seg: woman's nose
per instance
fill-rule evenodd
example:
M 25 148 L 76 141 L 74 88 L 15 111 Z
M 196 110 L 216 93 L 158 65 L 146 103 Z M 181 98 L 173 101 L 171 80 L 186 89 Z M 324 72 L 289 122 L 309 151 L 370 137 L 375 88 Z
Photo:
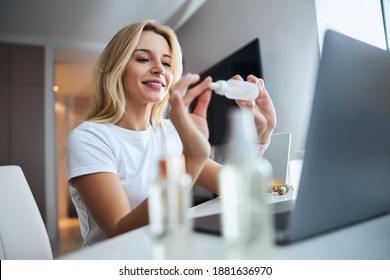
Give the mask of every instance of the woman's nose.
M 165 74 L 165 69 L 161 62 L 158 62 L 154 63 L 154 64 L 152 68 L 152 72 L 156 74 Z

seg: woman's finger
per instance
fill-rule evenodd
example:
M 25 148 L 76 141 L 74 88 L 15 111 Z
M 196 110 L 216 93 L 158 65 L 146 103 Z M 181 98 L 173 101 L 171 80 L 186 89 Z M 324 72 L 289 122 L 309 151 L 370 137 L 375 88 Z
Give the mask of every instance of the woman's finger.
M 200 76 L 197 74 L 192 74 L 190 73 L 185 75 L 176 83 L 171 88 L 171 92 L 176 90 L 179 91 L 182 96 L 186 93 L 188 87 L 193 84 L 200 80 Z
M 181 92 L 178 89 L 171 91 L 170 98 L 169 97 L 170 108 L 169 113 L 170 119 L 174 122 L 178 120 L 186 121 L 187 115 L 186 109 L 181 96 Z
M 195 115 L 199 116 L 206 119 L 208 107 L 211 99 L 211 90 L 207 89 L 199 96 L 199 97 L 195 107 L 192 113 Z
M 237 74 L 238 75 L 234 75 L 231 79 L 243 81 L 244 80 L 241 76 Z
M 205 91 L 209 90 L 209 87 L 212 80 L 211 77 L 208 77 L 205 79 L 200 83 L 188 91 L 184 97 L 184 104 L 187 106 Z

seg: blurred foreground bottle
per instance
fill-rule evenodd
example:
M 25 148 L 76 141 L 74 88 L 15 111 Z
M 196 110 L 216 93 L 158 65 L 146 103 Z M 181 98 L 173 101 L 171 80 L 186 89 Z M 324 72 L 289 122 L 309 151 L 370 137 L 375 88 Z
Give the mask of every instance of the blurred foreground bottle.
M 225 146 L 226 161 L 219 174 L 219 183 L 222 205 L 222 220 L 223 236 L 226 242 L 227 248 L 227 258 L 232 259 L 270 259 L 273 245 L 273 226 L 268 204 L 265 199 L 267 187 L 272 178 L 272 165 L 265 159 L 257 159 L 255 153 L 257 139 L 253 116 L 248 110 L 238 108 L 229 112 L 230 128 L 228 140 Z
M 185 171 L 185 165 L 184 156 L 179 157 L 167 156 L 159 160 L 159 174 L 157 179 L 152 186 L 148 204 L 149 206 L 149 216 L 151 233 L 154 239 L 154 258 L 159 259 L 184 259 L 187 251 L 188 237 L 191 232 L 191 221 L 188 216 L 188 212 L 190 204 L 190 188 L 192 181 L 191 177 Z

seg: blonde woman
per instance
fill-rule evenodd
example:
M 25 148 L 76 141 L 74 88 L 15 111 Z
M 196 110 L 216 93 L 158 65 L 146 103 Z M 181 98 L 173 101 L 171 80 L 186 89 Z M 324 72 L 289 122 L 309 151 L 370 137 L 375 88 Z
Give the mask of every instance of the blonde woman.
M 95 88 L 88 117 L 69 134 L 67 146 L 68 179 L 72 201 L 75 205 L 80 222 L 81 232 L 86 246 L 148 224 L 148 209 L 147 200 L 149 188 L 157 173 L 157 161 L 169 144 L 172 153 L 185 156 L 186 171 L 192 176 L 193 182 L 217 194 L 217 174 L 221 165 L 209 159 L 210 151 L 206 114 L 211 95 L 209 88 L 211 77 L 199 82 L 199 76 L 195 74 L 188 74 L 182 77 L 182 52 L 175 34 L 169 27 L 157 25 L 152 21 L 143 21 L 126 26 L 114 36 L 101 55 L 96 67 L 94 76 Z M 267 144 L 276 123 L 274 108 L 262 81 L 250 75 L 247 80 L 258 84 L 260 97 L 254 102 L 236 101 L 240 106 L 251 108 L 254 114 L 260 144 Z M 196 107 L 191 114 L 185 109 L 195 98 L 199 98 Z M 163 116 L 169 103 L 169 119 Z M 199 83 L 189 90 L 188 86 Z

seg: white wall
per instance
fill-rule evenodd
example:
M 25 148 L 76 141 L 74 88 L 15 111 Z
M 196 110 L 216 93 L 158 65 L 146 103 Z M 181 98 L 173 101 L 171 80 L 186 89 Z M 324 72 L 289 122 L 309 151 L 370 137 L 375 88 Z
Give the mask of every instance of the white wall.
M 217 62 L 255 38 L 259 36 L 263 73 L 267 88 L 273 100 L 278 116 L 278 124 L 275 131 L 292 131 L 292 151 L 303 149 L 310 110 L 319 54 L 318 40 L 315 7 L 313 0 L 244 0 L 240 1 L 230 0 L 212 0 L 205 3 L 177 32 L 180 41 L 182 46 L 187 69 L 195 73 L 200 72 Z

